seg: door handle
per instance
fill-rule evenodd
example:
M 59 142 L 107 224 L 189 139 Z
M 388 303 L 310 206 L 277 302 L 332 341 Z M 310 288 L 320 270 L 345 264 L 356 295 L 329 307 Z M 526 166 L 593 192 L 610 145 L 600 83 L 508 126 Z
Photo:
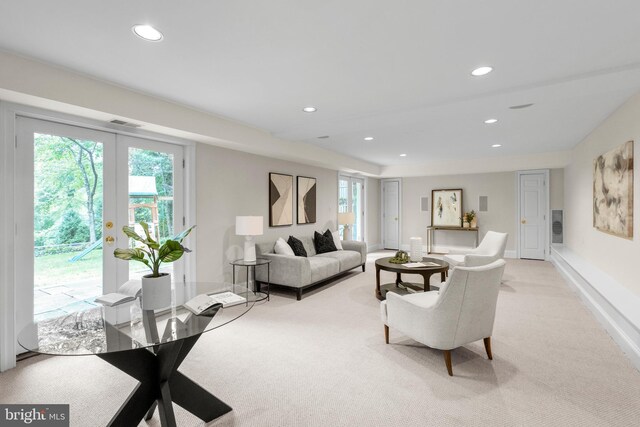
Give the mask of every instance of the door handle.
M 521 224 L 526 224 L 526 219 L 522 219 L 521 222 Z
M 397 221 L 398 221 L 398 217 L 395 217 L 394 220 Z
M 105 240 L 108 245 L 112 245 L 113 244 L 115 240 L 113 236 L 106 236 Z

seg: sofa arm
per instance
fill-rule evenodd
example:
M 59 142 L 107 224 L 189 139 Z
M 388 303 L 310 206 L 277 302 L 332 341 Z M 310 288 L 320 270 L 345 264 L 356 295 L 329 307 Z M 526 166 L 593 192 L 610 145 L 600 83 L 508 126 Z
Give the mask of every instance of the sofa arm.
M 341 243 L 344 250 L 350 250 L 355 251 L 361 254 L 362 265 L 366 263 L 367 255 L 367 246 L 365 242 L 355 241 L 342 241 Z
M 271 260 L 269 267 L 269 278 L 267 275 L 267 268 L 256 268 L 256 280 L 260 282 L 267 282 L 269 279 L 270 283 L 299 288 L 307 285 L 311 283 L 311 269 L 309 261 L 306 257 L 283 255 L 272 253 L 262 253 L 261 257 Z

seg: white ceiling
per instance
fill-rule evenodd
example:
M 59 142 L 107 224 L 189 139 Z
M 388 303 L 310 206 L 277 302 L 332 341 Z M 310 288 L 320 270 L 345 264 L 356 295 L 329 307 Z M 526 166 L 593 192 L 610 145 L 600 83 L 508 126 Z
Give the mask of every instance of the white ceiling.
M 570 149 L 640 87 L 640 2 L 629 0 L 532 1 L 492 0 L 469 2 L 413 0 L 397 1 L 373 0 L 277 0 L 265 1 L 85 0 L 0 1 L 0 49 L 39 59 L 269 131 L 278 138 L 311 143 L 380 165 L 413 164 L 438 160 L 520 155 Z M 161 43 L 148 43 L 135 37 L 130 28 L 137 23 L 151 23 L 165 34 Z M 492 65 L 496 71 L 484 77 L 472 78 L 469 71 L 481 65 Z M 511 111 L 508 106 L 534 102 L 533 108 Z M 300 110 L 308 104 L 319 108 L 311 115 Z M 498 124 L 484 125 L 486 118 L 499 118 Z M 494 142 L 504 145 L 498 149 L 489 148 Z M 373 136 L 375 141 L 363 142 L 364 136 Z

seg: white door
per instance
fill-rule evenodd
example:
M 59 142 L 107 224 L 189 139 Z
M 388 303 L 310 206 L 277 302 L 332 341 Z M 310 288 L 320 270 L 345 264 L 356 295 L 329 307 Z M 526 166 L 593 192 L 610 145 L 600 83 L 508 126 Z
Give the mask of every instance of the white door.
M 154 234 L 161 242 L 184 229 L 183 202 L 183 147 L 42 120 L 19 117 L 17 121 L 16 168 L 18 172 L 16 183 L 16 333 L 32 321 L 55 317 L 97 306 L 93 300 L 104 293 L 114 292 L 124 282 L 147 273 L 144 265 L 117 260 L 113 255 L 115 247 L 126 247 L 131 243 L 122 232 L 122 227 L 141 221 L 148 222 Z M 174 281 L 184 280 L 181 260 L 167 265 L 165 271 L 172 273 Z
M 520 174 L 520 209 L 519 242 L 520 258 L 545 260 L 546 232 L 546 181 L 544 173 Z
M 392 180 L 394 181 L 383 181 L 383 214 L 384 240 L 383 245 L 385 249 L 399 249 L 399 181 Z

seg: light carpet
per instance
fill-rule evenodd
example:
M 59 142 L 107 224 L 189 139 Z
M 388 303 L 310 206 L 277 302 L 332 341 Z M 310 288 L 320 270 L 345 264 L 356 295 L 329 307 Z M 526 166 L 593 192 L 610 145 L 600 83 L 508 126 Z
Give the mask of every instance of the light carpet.
M 640 374 L 633 366 L 549 262 L 508 260 L 499 298 L 492 345 L 494 360 L 488 361 L 481 341 L 453 351 L 454 377 L 448 377 L 441 351 L 429 349 L 391 330 L 391 344 L 385 346 L 377 299 L 374 295 L 375 271 L 372 260 L 383 253 L 371 254 L 366 273 L 354 272 L 333 284 L 308 292 L 299 303 L 292 292 L 273 292 L 271 301 L 256 305 L 247 315 L 228 325 L 203 335 L 180 369 L 234 408 L 232 412 L 209 424 L 215 426 L 442 426 L 472 425 L 493 426 L 636 426 L 640 417 Z M 20 362 L 16 369 L 0 374 L 0 403 L 70 403 L 72 426 L 104 426 L 135 386 L 135 381 L 96 357 L 37 357 Z M 198 426 L 204 423 L 176 406 L 176 415 L 179 426 Z M 159 426 L 157 410 L 152 421 L 140 425 Z M 383 281 L 393 281 L 393 273 L 382 272 Z

